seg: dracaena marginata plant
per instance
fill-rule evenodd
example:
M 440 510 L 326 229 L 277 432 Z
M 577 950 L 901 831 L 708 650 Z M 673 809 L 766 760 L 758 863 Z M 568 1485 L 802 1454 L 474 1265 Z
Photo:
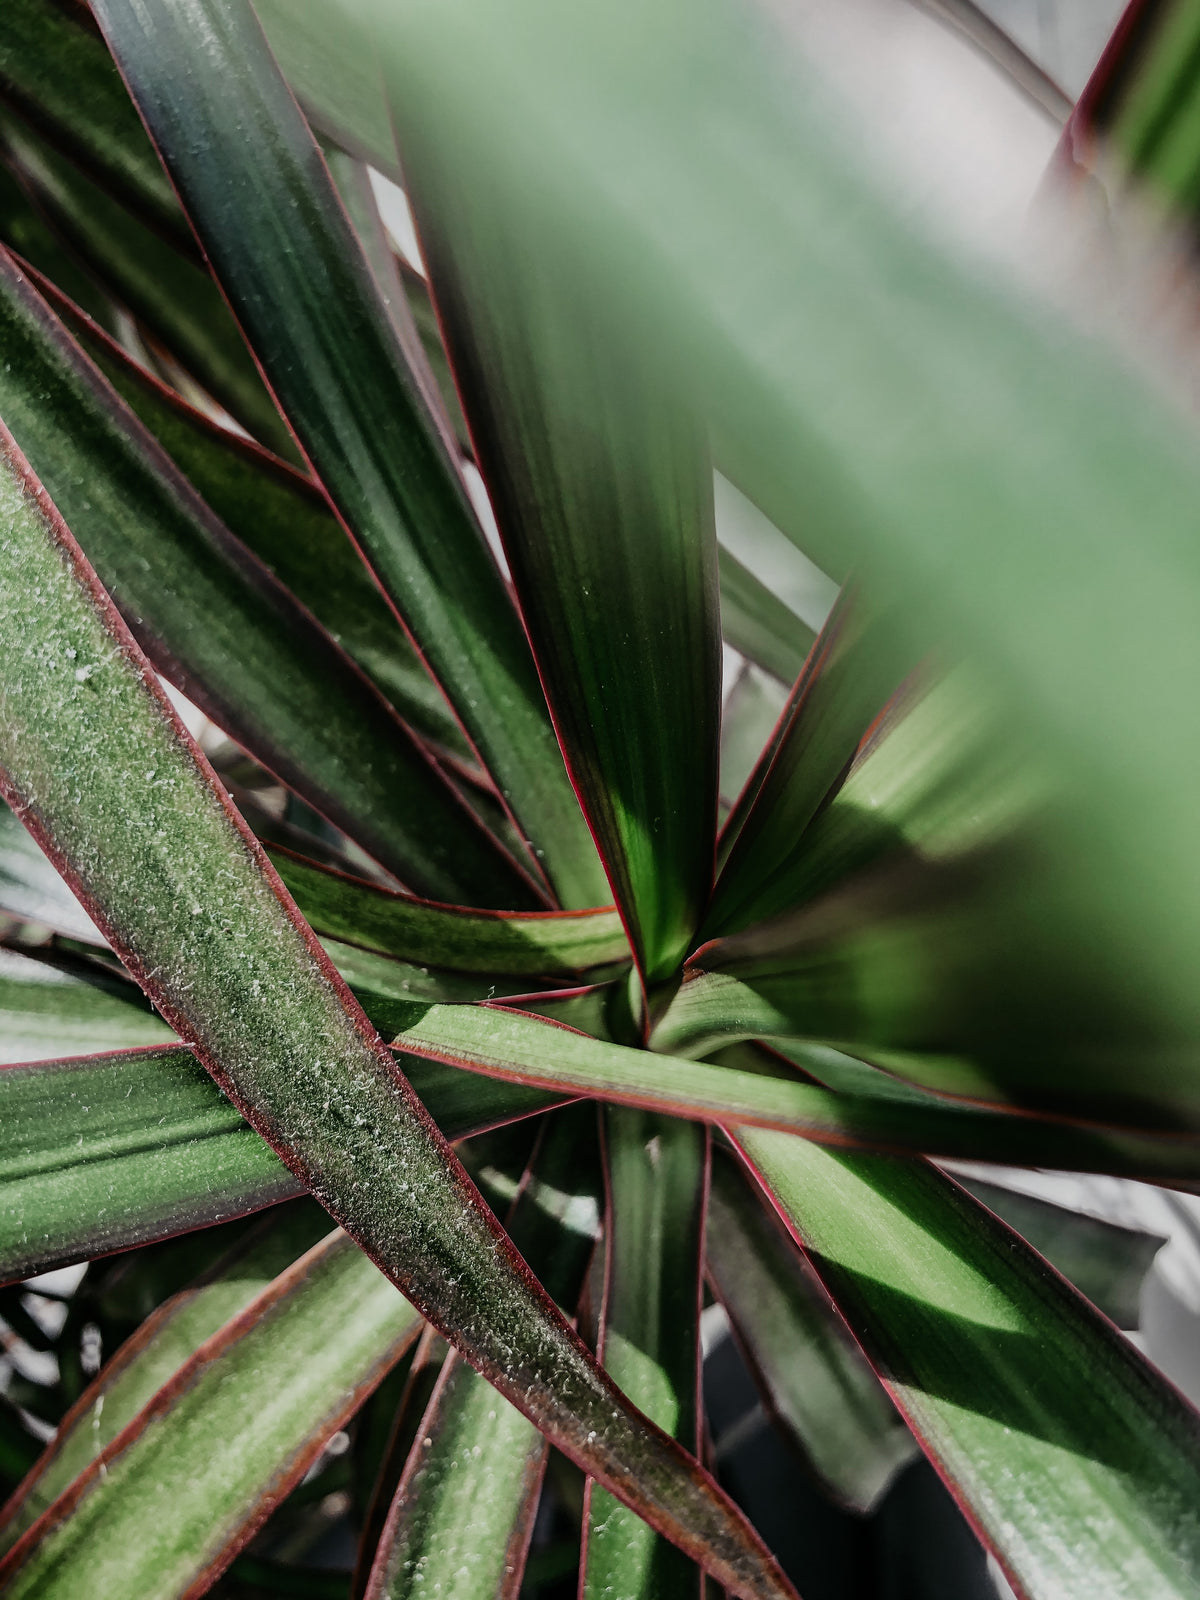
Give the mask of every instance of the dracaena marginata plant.
M 6 1329 L 0 1591 L 41 1600 L 258 1593 L 546 1595 L 699 1597 L 706 1582 L 749 1600 L 794 1593 L 759 1535 L 707 1470 L 699 1387 L 701 1307 L 727 1316 L 773 1416 L 833 1500 L 864 1514 L 923 1450 L 1021 1597 L 1181 1599 L 1200 1587 L 1200 1423 L 1116 1327 L 1121 1229 L 1063 1263 L 1094 1304 L 1033 1249 L 1038 1218 L 947 1175 L 953 1161 L 1107 1174 L 1189 1189 L 1200 1180 L 1200 727 L 1200 465 L 1193 428 L 1120 359 L 931 243 L 849 153 L 823 96 L 763 16 L 729 0 L 620 0 L 603 7 L 465 0 L 5 0 L 0 12 L 0 711 L 0 1010 L 0 1310 Z M 1184 5 L 1164 23 L 1152 82 L 1103 70 L 1171 122 L 1193 57 Z M 765 583 L 713 507 L 752 513 L 793 563 L 791 589 Z M 378 174 L 405 188 L 422 260 L 398 260 L 377 210 Z M 302 1562 L 334 1524 L 360 1540 L 352 1579 Z M 24 1279 L 92 1260 L 82 1283 Z M 722 640 L 743 662 L 722 703 Z

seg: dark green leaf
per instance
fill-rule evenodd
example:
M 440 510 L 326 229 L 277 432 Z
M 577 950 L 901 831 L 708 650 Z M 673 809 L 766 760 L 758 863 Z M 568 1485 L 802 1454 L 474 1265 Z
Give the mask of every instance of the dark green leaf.
M 280 849 L 272 851 L 273 864 L 306 918 L 317 931 L 405 959 L 449 969 L 519 975 L 567 977 L 628 960 L 628 945 L 616 911 L 600 910 L 569 913 L 499 914 L 421 902 L 317 865 Z
M 612 1384 L 523 1265 L 401 1073 L 332 969 L 165 701 L 145 661 L 17 450 L 8 440 L 0 484 L 0 521 L 7 552 L 0 574 L 0 762 L 6 794 L 37 837 L 72 874 L 81 897 L 160 1010 L 293 1170 L 440 1329 L 566 1452 L 656 1522 L 726 1584 L 757 1600 L 788 1591 L 750 1527 L 691 1458 L 653 1430 Z
M 426 352 L 426 343 L 416 323 L 398 262 L 385 229 L 366 163 L 332 144 L 322 144 L 326 164 L 347 213 L 377 289 L 388 310 L 410 370 L 425 399 L 429 416 L 440 433 L 448 454 L 452 457 L 458 454 L 459 445 Z M 440 343 L 435 320 L 431 331 Z
M 208 418 L 145 371 L 50 284 L 38 282 L 44 296 L 118 392 L 220 518 L 269 567 L 367 673 L 410 726 L 460 758 L 470 760 L 470 751 L 448 706 L 317 487 L 288 465 Z
M 499 167 L 440 120 L 436 103 L 425 98 L 418 73 L 395 109 L 407 180 L 453 368 L 561 744 L 647 982 L 671 976 L 689 947 L 711 885 L 716 806 L 720 670 L 717 570 L 710 467 L 703 435 L 636 322 L 587 257 L 547 221 L 545 200 L 528 181 L 529 163 Z
M 68 250 L 7 167 L 0 165 L 0 241 L 55 284 L 92 318 L 109 332 L 114 331 L 118 323 L 114 302 Z
M 604 1120 L 608 1183 L 606 1287 L 599 1349 L 607 1371 L 659 1426 L 693 1450 L 699 1445 L 699 1321 L 705 1199 L 708 1177 L 708 1134 L 698 1125 L 620 1106 L 607 1111 Z M 605 1490 L 591 1482 L 587 1498 L 586 1543 L 580 1589 L 581 1600 L 620 1595 L 625 1600 L 695 1600 L 700 1580 L 694 1565 Z
M 911 1435 L 802 1256 L 734 1160 L 719 1148 L 714 1153 L 706 1239 L 706 1257 L 710 1281 L 730 1317 L 740 1343 L 775 1418 L 801 1450 L 809 1466 L 836 1500 L 865 1515 L 876 1505 L 895 1476 L 918 1453 Z
M 271 59 L 248 4 L 193 4 L 136 11 L 122 1 L 97 7 L 98 16 L 208 253 L 208 257 L 309 459 L 443 687 L 450 693 L 465 728 L 567 904 L 598 904 L 606 895 L 557 747 L 521 628 L 456 471 L 433 424 L 313 140 Z M 381 435 L 377 418 L 391 420 Z
M 261 442 L 291 457 L 293 445 L 216 285 L 202 266 L 182 255 L 94 185 L 67 160 L 24 125 L 5 120 L 3 146 L 9 163 L 67 246 L 101 283 L 154 333 L 221 405 Z
M 399 721 L 310 617 L 213 516 L 104 381 L 88 364 L 10 259 L 0 257 L 0 410 L 45 487 L 74 526 L 94 566 L 154 663 L 258 759 L 415 889 L 446 899 L 475 898 L 509 904 L 524 897 L 520 874 L 467 813 Z
M 1200 1576 L 1200 1529 L 1194 1512 L 1200 1490 L 1200 1418 L 1121 1336 L 1013 1234 L 949 1180 L 922 1163 L 834 1152 L 788 1136 L 755 1131 L 738 1139 L 918 1438 L 1020 1591 L 1032 1600 L 1090 1600 L 1098 1594 L 1166 1600 L 1194 1595 Z
M 186 252 L 195 253 L 194 239 L 155 152 L 142 127 L 103 41 L 81 14 L 51 0 L 6 0 L 0 19 L 0 93 L 100 183 Z

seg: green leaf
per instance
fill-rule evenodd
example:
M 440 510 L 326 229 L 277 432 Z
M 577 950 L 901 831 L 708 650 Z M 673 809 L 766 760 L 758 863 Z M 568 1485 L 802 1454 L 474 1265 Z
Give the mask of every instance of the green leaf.
M 471 754 L 447 702 L 425 668 L 317 487 L 283 461 L 211 420 L 149 374 L 51 284 L 40 278 L 36 286 L 105 376 L 223 522 L 321 622 L 415 730 L 465 761 Z
M 1022 831 L 1046 806 L 1053 791 L 1043 762 L 1038 764 L 975 675 L 961 667 L 949 673 L 915 675 L 894 698 L 860 750 L 843 785 L 807 829 L 803 859 L 795 861 L 792 880 L 798 906 L 868 869 L 885 870 L 912 856 L 925 861 L 952 861 Z
M 453 1594 L 467 1600 L 514 1600 L 519 1590 L 545 1463 L 546 1445 L 536 1428 L 453 1353 L 443 1366 L 380 1541 L 379 1555 L 365 1592 L 365 1600 L 396 1600 L 418 1594 Z
M 719 1147 L 714 1153 L 706 1237 L 706 1259 L 710 1282 L 733 1323 L 738 1339 L 775 1418 L 799 1448 L 808 1465 L 835 1500 L 864 1515 L 875 1507 L 896 1475 L 918 1453 L 911 1435 L 801 1255 L 734 1161 Z
M 45 486 L 75 529 L 99 575 L 155 664 L 257 758 L 412 887 L 445 899 L 481 898 L 509 905 L 523 897 L 520 874 L 470 817 L 390 710 L 285 589 L 220 525 L 116 396 L 88 364 L 10 259 L 0 257 L 0 402 L 8 426 Z
M 0 1062 L 27 1062 L 140 1046 L 164 1045 L 176 1038 L 171 1028 L 150 1010 L 140 992 L 127 982 L 86 961 L 24 954 L 0 947 Z
M 530 1422 L 496 1395 L 479 1375 L 452 1353 L 444 1364 L 389 1512 L 365 1594 L 366 1600 L 395 1600 L 423 1593 L 514 1600 L 520 1587 L 546 1456 L 545 1443 Z M 510 1237 L 553 1298 L 568 1312 L 574 1311 L 599 1229 L 600 1174 L 596 1153 L 595 1117 L 589 1106 L 560 1112 L 548 1122 L 507 1222 Z
M 718 582 L 708 442 L 638 324 L 587 257 L 549 221 L 545 201 L 528 181 L 529 165 L 498 166 L 443 121 L 416 74 L 396 106 L 399 145 L 440 321 L 560 742 L 646 980 L 653 984 L 671 975 L 686 954 L 710 889 L 716 814 L 720 671 Z
M 878 614 L 859 592 L 847 590 L 841 595 L 803 667 L 776 728 L 727 821 L 719 847 L 720 871 L 705 922 L 706 937 L 731 933 L 784 911 L 795 903 L 795 877 L 805 873 L 805 831 L 837 786 L 870 726 L 903 677 L 907 662 L 894 637 L 890 617 Z
M 426 345 L 415 319 L 393 247 L 387 235 L 367 164 L 333 144 L 322 142 L 325 163 L 350 220 L 377 289 L 388 310 L 411 373 L 418 384 L 426 402 L 429 417 L 439 431 L 448 454 L 453 458 L 459 451 L 459 444 L 426 351 Z M 441 341 L 433 320 L 433 337 Z
M 299 1194 L 303 1187 L 224 1096 L 188 1050 L 179 1046 L 6 1068 L 0 1074 L 0 1281 L 7 1281 L 243 1215 Z M 557 1097 L 414 1061 L 409 1081 L 448 1139 L 457 1139 L 546 1109 Z
M 836 1152 L 771 1132 L 746 1132 L 738 1140 L 907 1420 L 1019 1591 L 1033 1600 L 1089 1600 L 1097 1594 L 1153 1600 L 1194 1595 L 1200 1576 L 1200 1530 L 1194 1511 L 1200 1491 L 1200 1418 L 1138 1352 L 1011 1232 L 949 1180 L 925 1164 Z
M 606 1377 L 521 1262 L 397 1067 L 346 991 L 192 745 L 63 524 L 8 440 L 0 483 L 0 523 L 7 556 L 0 570 L 0 768 L 9 801 L 67 871 L 115 949 L 160 1010 L 296 1174 L 436 1326 L 563 1450 L 635 1504 L 728 1585 L 757 1600 L 788 1593 L 770 1558 L 735 1508 L 678 1446 L 654 1433 Z
M 805 623 L 730 551 L 722 546 L 718 549 L 722 633 L 727 642 L 765 671 L 790 686 L 798 677 L 816 637 L 815 631 Z
M 195 243 L 159 160 L 142 127 L 108 51 L 85 17 L 49 0 L 8 0 L 0 17 L 0 93 L 107 190 L 150 222 L 180 250 L 195 254 Z
M 24 124 L 3 121 L 3 147 L 7 161 L 73 254 L 148 328 L 230 414 L 263 443 L 288 456 L 294 455 L 292 442 L 209 272 L 191 258 L 185 257 L 97 187 Z
M 392 121 L 378 64 L 360 50 L 340 0 L 331 0 L 316 7 L 297 7 L 292 0 L 258 0 L 255 10 L 287 79 L 312 123 L 345 148 L 399 182 L 401 175 Z
M 800 1080 L 763 1052 L 738 1057 L 737 1067 L 698 1062 L 602 1042 L 558 1024 L 500 1006 L 413 1005 L 393 1042 L 407 1061 L 410 1054 L 563 1094 L 579 1094 L 723 1125 L 774 1127 L 830 1144 L 927 1153 L 1008 1164 L 1115 1173 L 1189 1185 L 1200 1175 L 1200 1144 L 1192 1137 L 1171 1137 L 957 1105 L 900 1086 L 900 1094 L 845 1095 Z M 845 1056 L 827 1046 L 799 1045 L 790 1047 L 799 1060 L 813 1059 L 814 1075 Z
M 105 1450 L 201 1344 L 246 1307 L 277 1276 L 328 1233 L 328 1216 L 313 1202 L 305 1201 L 266 1219 L 197 1285 L 176 1294 L 153 1312 L 111 1358 L 62 1421 L 52 1441 L 6 1505 L 0 1535 L 0 1552 L 9 1549 L 68 1486 Z
M 248 4 L 155 5 L 153 14 L 119 3 L 97 7 L 97 16 L 204 244 L 209 260 L 308 458 L 462 719 L 465 729 L 567 904 L 597 904 L 606 894 L 554 737 L 521 627 L 456 471 L 434 426 L 311 136 L 274 65 Z M 381 415 L 391 419 L 384 443 L 376 424 Z
M 420 1328 L 420 1316 L 345 1235 L 335 1231 L 278 1278 L 184 1364 L 117 1440 L 71 1485 L 0 1566 L 6 1593 L 51 1599 L 85 1592 L 169 1597 L 207 1586 L 313 1462 L 329 1439 L 403 1353 Z
M 965 1176 L 957 1170 L 952 1174 L 959 1183 L 1018 1233 L 1118 1327 L 1129 1330 L 1140 1326 L 1140 1291 L 1158 1250 L 1167 1242 L 1164 1236 L 1108 1221 L 990 1181 L 980 1175 Z
M 899 607 L 915 649 L 968 660 L 1052 766 L 1059 788 L 1056 824 L 1017 883 L 987 885 L 1001 897 L 1008 968 L 994 972 L 988 898 L 976 892 L 974 921 L 948 928 L 945 940 L 989 987 L 969 1010 L 1033 1081 L 1055 1063 L 1078 1084 L 1132 1082 L 1164 1119 L 1173 1115 L 1200 1036 L 1200 861 L 1192 797 L 1200 787 L 1200 739 L 1191 698 L 1200 674 L 1200 548 L 1192 535 L 1200 474 L 1192 428 L 1118 356 L 948 251 L 942 230 L 926 232 L 893 186 L 865 178 L 851 149 L 862 145 L 774 23 L 728 0 L 558 8 L 541 0 L 482 10 L 465 0 L 353 1 L 397 104 L 418 74 L 446 124 L 483 126 L 502 166 L 522 150 L 563 201 L 562 219 L 602 269 L 643 294 L 643 323 L 676 349 L 721 434 L 734 433 L 775 481 L 739 469 L 739 486 L 838 580 L 851 568 Z
M 276 870 L 308 921 L 317 931 L 401 958 L 448 969 L 515 975 L 570 977 L 628 961 L 628 946 L 618 914 L 610 910 L 516 914 L 491 913 L 418 901 L 318 865 L 276 847 L 269 852 Z
M 114 302 L 69 252 L 7 166 L 0 165 L 0 240 L 20 258 L 56 284 L 105 329 L 114 332 L 118 322 Z
M 699 1299 L 708 1168 L 708 1135 L 694 1123 L 621 1107 L 608 1109 L 604 1120 L 608 1186 L 606 1287 L 599 1349 L 607 1371 L 653 1421 L 692 1450 L 699 1445 Z M 699 1577 L 693 1564 L 605 1490 L 589 1482 L 586 1502 L 586 1543 L 580 1587 L 581 1600 L 620 1595 L 626 1600 L 696 1596 Z

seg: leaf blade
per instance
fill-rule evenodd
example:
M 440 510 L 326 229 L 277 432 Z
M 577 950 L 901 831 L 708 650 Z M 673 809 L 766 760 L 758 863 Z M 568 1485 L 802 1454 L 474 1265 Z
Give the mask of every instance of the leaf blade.
M 123 4 L 104 4 L 95 12 L 202 239 L 213 267 L 313 467 L 455 707 L 477 750 L 573 901 L 586 885 L 585 905 L 602 900 L 577 805 L 567 781 L 520 625 L 459 480 L 404 362 L 390 318 L 374 286 L 316 146 L 271 57 L 248 4 L 159 8 L 153 21 Z M 383 414 L 394 419 L 385 449 L 373 423 Z M 324 285 L 318 306 L 311 290 Z
M 349 1223 L 358 1244 L 381 1262 L 424 1315 L 468 1352 L 475 1365 L 559 1444 L 655 1518 L 730 1585 L 754 1596 L 786 1595 L 788 1589 L 747 1524 L 699 1468 L 628 1406 L 521 1263 L 401 1073 L 327 962 L 149 675 L 136 647 L 14 445 L 6 443 L 0 486 L 0 517 L 10 557 L 0 572 L 0 680 L 4 687 L 0 756 L 5 791 L 44 846 L 69 867 L 88 908 L 159 1009 L 326 1208 Z M 172 774 L 170 792 L 145 781 L 146 770 Z M 77 660 L 95 669 L 81 681 L 65 664 Z M 86 797 L 75 786 L 85 769 L 90 780 Z
M 1182 1596 L 1195 1586 L 1200 1549 L 1190 1497 L 1200 1466 L 1200 1419 L 1119 1335 L 1013 1234 L 927 1165 L 835 1154 L 779 1135 L 755 1133 L 738 1140 L 920 1439 L 1021 1592 L 1036 1600 L 1092 1594 Z

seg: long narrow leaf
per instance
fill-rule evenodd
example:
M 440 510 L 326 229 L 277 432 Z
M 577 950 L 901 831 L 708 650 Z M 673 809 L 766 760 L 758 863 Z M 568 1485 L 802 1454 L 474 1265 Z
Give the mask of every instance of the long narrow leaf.
M 29 1062 L 100 1051 L 166 1044 L 174 1040 L 173 1030 L 151 1011 L 136 988 L 86 963 L 27 955 L 14 950 L 0 949 L 0 1062 Z
M 408 960 L 451 969 L 519 975 L 570 976 L 628 961 L 628 946 L 618 914 L 609 910 L 516 915 L 493 914 L 418 901 L 320 866 L 279 849 L 270 852 L 277 871 L 312 927 L 321 932 Z
M 804 872 L 805 830 L 845 773 L 858 746 L 904 674 L 907 663 L 893 636 L 889 617 L 877 615 L 857 591 L 844 592 L 807 659 L 772 738 L 726 824 L 721 841 L 721 868 L 705 923 L 708 936 L 731 932 L 771 917 L 795 903 L 794 877 Z
M 228 1101 L 186 1047 L 160 1048 L 0 1070 L 0 1281 L 8 1281 L 252 1212 L 303 1192 L 303 1186 Z M 539 1112 L 562 1098 L 415 1061 L 408 1079 L 448 1139 L 456 1139 Z
M 781 681 L 791 686 L 798 677 L 816 637 L 815 632 L 747 568 L 732 552 L 720 547 L 718 551 L 722 633 L 727 642 L 749 659 Z
M 0 17 L 0 89 L 5 99 L 57 142 L 61 148 L 119 198 L 137 210 L 179 248 L 194 253 L 195 244 L 162 167 L 141 126 L 111 58 L 96 32 L 78 15 L 50 0 L 8 0 Z
M 105 376 L 227 527 L 261 558 L 375 682 L 408 724 L 455 755 L 469 760 L 470 751 L 448 706 L 329 507 L 327 500 L 310 480 L 283 461 L 210 419 L 135 363 L 118 344 L 50 283 L 38 276 L 35 285 Z
M 642 970 L 651 984 L 671 975 L 686 954 L 711 885 L 716 806 L 720 673 L 717 564 L 708 443 L 643 331 L 588 258 L 553 224 L 527 164 L 500 167 L 441 120 L 417 73 L 396 106 L 399 140 L 426 263 L 458 386 L 558 734 Z
M 700 1468 L 625 1401 L 523 1266 L 401 1073 L 329 965 L 153 681 L 152 673 L 12 442 L 5 443 L 0 514 L 7 559 L 0 575 L 0 758 L 6 794 L 40 841 L 71 872 L 84 902 L 161 1011 L 297 1175 L 476 1366 L 565 1450 L 664 1528 L 736 1592 L 762 1597 L 786 1593 L 786 1584 L 746 1523 Z
M 246 0 L 198 0 L 184 7 L 155 3 L 152 13 L 117 0 L 95 10 L 222 285 L 303 448 L 462 719 L 465 728 L 568 904 L 598 904 L 604 897 L 598 869 L 553 734 L 520 625 L 457 476 L 407 367 L 386 308 L 375 289 L 316 146 L 272 59 Z M 384 439 L 375 425 L 380 416 L 391 419 Z
M 1117 1173 L 1185 1184 L 1194 1182 L 1200 1169 L 1200 1146 L 1194 1138 L 1151 1134 L 1019 1114 L 1012 1116 L 938 1100 L 935 1096 L 852 1096 L 834 1093 L 757 1061 L 750 1070 L 708 1064 L 601 1042 L 554 1022 L 498 1007 L 411 1004 L 405 1025 L 392 1041 L 406 1060 L 410 1053 L 510 1081 L 567 1094 L 589 1095 L 623 1104 L 719 1124 L 771 1126 L 830 1144 L 929 1153 L 1010 1164 Z M 798 1059 L 811 1048 L 820 1062 L 839 1053 L 820 1046 L 799 1046 Z
M 1030 1600 L 1087 1600 L 1099 1593 L 1134 1600 L 1167 1600 L 1194 1594 L 1200 1577 L 1200 1535 L 1194 1509 L 1200 1489 L 1200 1418 L 1122 1336 L 1006 1228 L 953 1183 L 924 1164 L 838 1153 L 775 1133 L 742 1135 L 741 1145 L 930 1457 L 998 1557 L 1018 1592 Z
M 152 1313 L 114 1355 L 60 1423 L 52 1442 L 0 1512 L 0 1550 L 8 1550 L 68 1486 L 105 1450 L 199 1346 L 252 1301 L 270 1282 L 328 1233 L 327 1215 L 311 1201 L 268 1219 L 199 1285 L 177 1294 Z
M 694 1124 L 626 1108 L 611 1108 L 604 1117 L 608 1181 L 606 1282 L 600 1348 L 607 1371 L 660 1426 L 693 1450 L 699 1445 L 699 1312 L 709 1151 L 707 1132 Z M 617 1593 L 628 1600 L 695 1600 L 701 1585 L 696 1567 L 601 1487 L 589 1482 L 586 1500 L 586 1539 L 580 1588 L 581 1600 L 597 1600 Z
M 706 1241 L 706 1260 L 711 1283 L 729 1315 L 742 1348 L 776 1418 L 802 1452 L 808 1464 L 836 1500 L 865 1515 L 875 1507 L 898 1472 L 918 1454 L 911 1435 L 800 1253 L 733 1159 L 720 1149 L 714 1152 Z
M 27 126 L 3 121 L 3 147 L 6 160 L 71 251 L 119 301 L 135 314 L 221 405 L 263 443 L 283 454 L 293 454 L 290 438 L 212 278 L 196 260 L 182 254 L 95 185 Z
M 18 1543 L 0 1568 L 5 1594 L 51 1600 L 84 1594 L 165 1597 L 203 1592 L 315 1459 L 328 1439 L 393 1365 L 420 1329 L 420 1315 L 344 1234 L 336 1232 L 312 1249 L 201 1347 Z
M 80 356 L 63 329 L 8 257 L 0 258 L 0 407 L 10 430 L 84 547 L 152 661 L 247 749 L 414 888 L 446 899 L 479 896 L 506 905 L 522 898 L 521 876 L 474 822 L 400 723 L 313 620 L 211 514 L 100 375 Z
M 484 1600 L 514 1600 L 520 1587 L 546 1455 L 545 1443 L 525 1417 L 503 1401 L 454 1353 L 444 1364 L 387 1519 L 365 1594 L 367 1600 L 391 1600 L 439 1592 Z M 580 1107 L 551 1118 L 506 1223 L 511 1238 L 552 1297 L 570 1313 L 578 1300 L 600 1222 L 600 1177 L 592 1108 Z

